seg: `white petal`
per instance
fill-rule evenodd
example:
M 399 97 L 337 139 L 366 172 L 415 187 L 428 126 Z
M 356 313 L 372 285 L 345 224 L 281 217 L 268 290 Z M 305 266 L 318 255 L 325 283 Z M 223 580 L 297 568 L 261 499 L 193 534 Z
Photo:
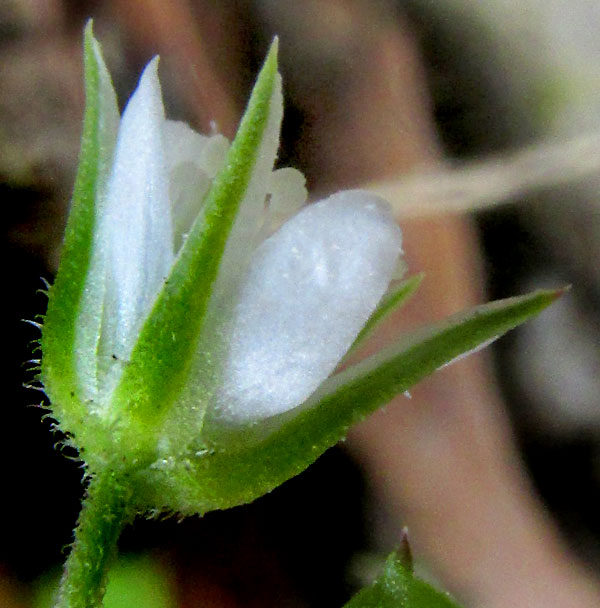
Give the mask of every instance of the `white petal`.
M 165 152 L 168 166 L 170 171 L 179 163 L 193 162 L 212 179 L 223 166 L 229 146 L 228 140 L 222 135 L 218 134 L 210 136 L 206 136 L 196 132 L 186 123 L 179 121 L 166 120 L 164 124 Z
M 173 211 L 174 242 L 175 252 L 180 247 L 193 222 L 199 214 L 212 180 L 218 171 L 223 167 L 229 144 L 228 140 L 222 135 L 205 136 L 196 132 L 184 122 L 165 120 L 163 127 L 165 146 L 165 154 L 169 175 L 169 194 Z
M 172 170 L 177 164 L 185 162 L 193 162 L 198 165 L 209 137 L 205 136 L 196 132 L 185 122 L 169 120 L 165 120 L 163 127 L 165 151 L 166 162 L 169 170 Z
M 173 232 L 168 189 L 168 177 L 163 148 L 163 132 L 164 112 L 155 58 L 145 69 L 137 89 L 131 98 L 122 116 L 111 176 L 108 184 L 104 214 L 99 227 L 98 240 L 106 262 L 107 284 L 101 354 L 107 361 L 116 358 L 121 361 L 129 356 L 141 326 L 170 270 L 173 260 Z
M 214 178 L 224 166 L 229 148 L 229 140 L 224 136 L 220 134 L 215 134 L 210 137 L 205 148 L 201 164 L 202 167 L 206 172 L 210 178 Z
M 169 174 L 169 196 L 171 201 L 173 217 L 173 242 L 175 252 L 179 250 L 191 228 L 193 223 L 199 214 L 211 184 L 210 178 L 192 162 L 185 162 L 177 165 Z
M 359 190 L 340 193 L 304 209 L 261 245 L 255 253 L 235 311 L 228 354 L 223 374 L 223 384 L 216 396 L 215 415 L 224 422 L 247 423 L 282 413 L 302 403 L 333 371 L 387 289 L 401 251 L 401 234 L 385 203 L 371 194 Z

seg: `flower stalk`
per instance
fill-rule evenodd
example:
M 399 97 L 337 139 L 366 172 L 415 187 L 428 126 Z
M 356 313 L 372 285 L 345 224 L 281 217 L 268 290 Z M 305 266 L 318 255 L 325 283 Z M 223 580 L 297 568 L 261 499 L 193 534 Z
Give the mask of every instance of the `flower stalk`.
M 108 571 L 117 553 L 117 541 L 125 525 L 132 521 L 136 511 L 132 508 L 132 489 L 124 477 L 110 468 L 90 478 L 78 523 L 74 532 L 75 537 L 68 557 L 60 584 L 55 608 L 101 608 L 107 581 Z

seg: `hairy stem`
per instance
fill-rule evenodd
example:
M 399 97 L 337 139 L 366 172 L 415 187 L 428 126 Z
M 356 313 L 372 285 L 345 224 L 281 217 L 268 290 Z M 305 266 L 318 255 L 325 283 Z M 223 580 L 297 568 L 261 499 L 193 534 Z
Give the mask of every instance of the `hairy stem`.
M 75 537 L 61 581 L 55 608 L 94 608 L 102 606 L 102 600 L 105 590 L 108 570 L 116 553 L 117 541 L 123 528 L 133 517 L 133 511 L 131 507 L 131 490 L 126 478 L 120 474 L 111 470 L 107 470 L 92 477 L 89 483 L 86 496 L 75 532 Z

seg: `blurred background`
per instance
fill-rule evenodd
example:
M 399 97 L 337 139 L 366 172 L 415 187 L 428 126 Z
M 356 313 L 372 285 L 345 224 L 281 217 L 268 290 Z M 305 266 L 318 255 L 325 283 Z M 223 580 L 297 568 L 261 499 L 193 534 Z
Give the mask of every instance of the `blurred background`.
M 81 42 L 84 22 L 92 16 L 122 105 L 127 100 L 145 63 L 158 52 L 167 114 L 207 133 L 213 126 L 231 138 L 270 40 L 279 34 L 286 104 L 279 164 L 303 170 L 313 198 L 341 188 L 392 182 L 486 162 L 541 142 L 560 143 L 600 131 L 600 4 L 592 0 L 448 0 L 170 0 L 2 0 L 0 7 L 0 189 L 2 193 L 5 324 L 3 472 L 7 481 L 0 506 L 0 607 L 40 605 L 70 541 L 82 493 L 80 466 L 61 451 L 38 404 L 44 396 L 22 387 L 38 330 L 20 321 L 44 313 L 43 278 L 51 281 L 56 269 L 76 164 L 84 103 Z M 542 179 L 505 203 L 475 212 L 449 210 L 442 191 L 433 211 L 404 213 L 401 186 L 392 202 L 405 236 L 406 256 L 411 272 L 426 271 L 425 283 L 415 301 L 374 341 L 373 349 L 395 333 L 488 299 L 512 295 L 541 286 L 572 285 L 571 292 L 538 319 L 501 341 L 493 350 L 446 369 L 356 429 L 344 445 L 327 453 L 310 470 L 252 505 L 188 520 L 139 521 L 122 538 L 124 589 L 137 584 L 148 600 L 129 599 L 119 591 L 114 606 L 339 606 L 373 575 L 386 552 L 399 545 L 403 526 L 408 526 L 419 571 L 456 595 L 466 606 L 600 606 L 596 577 L 600 574 L 600 215 L 597 176 L 549 187 Z M 517 181 L 526 183 L 527 166 L 514 166 Z M 589 152 L 600 163 L 600 147 Z

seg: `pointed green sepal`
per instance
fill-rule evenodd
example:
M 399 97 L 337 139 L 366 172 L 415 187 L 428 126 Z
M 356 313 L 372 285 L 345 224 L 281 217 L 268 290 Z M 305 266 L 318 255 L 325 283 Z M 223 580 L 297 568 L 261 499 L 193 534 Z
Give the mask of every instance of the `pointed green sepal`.
M 420 273 L 404 280 L 394 287 L 386 294 L 356 338 L 347 356 L 355 352 L 363 345 L 378 327 L 389 318 L 390 315 L 401 309 L 404 304 L 416 293 L 424 277 L 424 273 Z
M 396 344 L 327 380 L 305 404 L 272 421 L 273 428 L 269 434 L 266 422 L 255 430 L 246 429 L 225 447 L 198 445 L 180 457 L 155 463 L 153 468 L 140 474 L 137 478 L 141 506 L 151 506 L 188 514 L 226 508 L 251 501 L 268 492 L 306 468 L 326 450 L 344 437 L 350 427 L 445 364 L 501 335 L 539 313 L 562 294 L 561 291 L 540 291 L 527 295 L 498 301 L 483 305 L 407 336 Z
M 91 20 L 85 28 L 84 49 L 85 94 L 86 101 L 79 164 L 61 256 L 61 261 L 55 282 L 49 290 L 49 301 L 42 332 L 42 378 L 44 386 L 63 429 L 72 432 L 82 431 L 88 411 L 79 396 L 80 388 L 77 375 L 76 327 L 92 255 L 93 235 L 97 220 L 98 193 L 108 173 L 115 143 L 119 117 L 117 103 L 110 76 L 103 61 L 100 48 L 93 36 Z
M 112 400 L 114 409 L 121 417 L 123 432 L 128 435 L 127 444 L 135 451 L 145 445 L 155 445 L 162 415 L 166 412 L 185 385 L 205 322 L 207 309 L 231 231 L 250 183 L 255 165 L 259 162 L 262 142 L 272 109 L 274 96 L 278 93 L 279 79 L 277 71 L 277 40 L 275 40 L 259 75 L 237 134 L 229 150 L 224 169 L 217 175 L 206 198 L 203 211 L 195 222 L 140 334 Z
M 457 604 L 446 594 L 438 591 L 422 580 L 416 577 L 404 566 L 400 557 L 393 553 L 386 561 L 383 572 L 372 585 L 363 589 L 346 604 L 343 608 L 458 608 Z

